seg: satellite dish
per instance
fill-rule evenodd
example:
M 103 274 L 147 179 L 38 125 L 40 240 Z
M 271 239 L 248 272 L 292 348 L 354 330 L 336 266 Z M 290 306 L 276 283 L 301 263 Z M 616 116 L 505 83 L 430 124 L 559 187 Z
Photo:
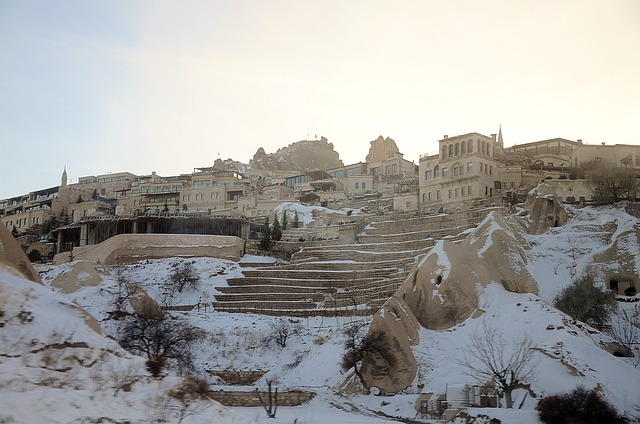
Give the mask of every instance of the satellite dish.
M 377 396 L 380 394 L 380 390 L 379 388 L 374 386 L 370 390 L 370 394 Z

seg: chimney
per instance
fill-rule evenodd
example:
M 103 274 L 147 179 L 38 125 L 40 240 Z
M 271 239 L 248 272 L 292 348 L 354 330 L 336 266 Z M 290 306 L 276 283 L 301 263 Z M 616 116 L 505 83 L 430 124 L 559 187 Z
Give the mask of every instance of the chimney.
M 581 144 L 582 144 L 582 139 L 578 139 L 577 142 Z
M 443 137 L 443 139 L 447 139 L 448 137 L 449 136 L 445 134 Z
M 605 142 L 601 142 L 601 145 L 604 146 L 605 144 Z
M 497 140 L 497 134 L 490 134 L 490 135 L 494 142 Z

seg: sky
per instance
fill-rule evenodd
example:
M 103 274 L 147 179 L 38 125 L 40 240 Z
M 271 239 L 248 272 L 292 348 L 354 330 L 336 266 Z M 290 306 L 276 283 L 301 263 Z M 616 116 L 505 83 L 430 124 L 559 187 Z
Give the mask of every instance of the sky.
M 296 141 L 326 137 L 346 164 L 364 161 L 372 141 L 380 135 L 393 138 L 406 159 L 418 163 L 420 155 L 436 152 L 439 138 L 473 132 L 490 135 L 501 126 L 506 146 L 558 137 L 594 144 L 640 144 L 640 54 L 640 3 L 636 0 L 581 0 L 514 2 L 501 0 L 411 1 L 204 1 L 32 0 L 18 1 L 0 0 L 0 158 L 0 199 L 59 185 L 62 172 L 66 166 L 70 184 L 85 176 L 127 171 L 137 174 L 177 175 L 228 158 L 248 163 L 260 146 L 269 154 Z

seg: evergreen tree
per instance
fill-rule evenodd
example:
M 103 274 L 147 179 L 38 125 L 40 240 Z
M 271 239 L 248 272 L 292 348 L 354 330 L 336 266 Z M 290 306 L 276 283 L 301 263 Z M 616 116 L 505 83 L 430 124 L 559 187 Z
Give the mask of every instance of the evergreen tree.
M 277 214 L 276 214 L 273 225 L 271 231 L 271 239 L 275 241 L 279 241 L 282 237 L 282 228 L 280 222 L 279 222 Z
M 295 209 L 294 214 L 293 228 L 299 228 L 300 226 L 300 222 L 297 210 L 296 211 Z
M 92 200 L 97 200 L 98 198 L 98 194 L 97 189 L 94 189 L 91 196 Z
M 282 222 L 282 231 L 287 230 L 288 224 L 288 216 L 286 209 L 283 213 Z
M 261 232 L 261 237 L 259 245 L 260 249 L 265 250 L 269 250 L 271 247 L 272 242 L 271 239 L 271 233 L 269 221 L 269 219 L 267 216 L 266 222 L 262 225 Z

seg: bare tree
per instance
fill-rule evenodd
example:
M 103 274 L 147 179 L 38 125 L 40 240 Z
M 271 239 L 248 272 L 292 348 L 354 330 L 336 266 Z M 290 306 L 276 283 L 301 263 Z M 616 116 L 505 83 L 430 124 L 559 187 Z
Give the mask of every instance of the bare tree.
M 466 368 L 466 374 L 476 379 L 482 383 L 493 381 L 505 397 L 507 408 L 513 408 L 512 391 L 527 382 L 533 377 L 534 361 L 533 341 L 527 336 L 514 340 L 506 340 L 499 332 L 492 328 L 485 322 L 482 332 L 473 335 L 469 346 L 462 350 L 463 358 L 455 360 Z
M 276 387 L 274 392 L 272 389 L 272 385 L 273 381 L 267 378 L 268 393 L 267 394 L 268 398 L 266 402 L 264 399 L 258 388 L 256 392 L 260 401 L 264 408 L 269 418 L 275 418 L 278 406 L 278 390 Z
M 299 334 L 301 329 L 299 323 L 292 324 L 290 321 L 283 318 L 280 318 L 274 325 L 270 333 L 266 336 L 266 340 L 267 344 L 272 341 L 274 341 L 282 348 L 286 348 L 287 342 L 291 336 Z
M 173 360 L 180 370 L 189 370 L 193 368 L 192 355 L 192 346 L 199 336 L 196 329 L 183 320 L 169 318 L 164 314 L 160 316 L 153 316 L 139 315 L 130 317 L 124 321 L 119 331 L 119 342 L 126 349 L 135 354 L 144 354 L 148 357 L 147 365 L 153 375 L 159 375 L 166 360 Z
M 632 170 L 609 165 L 601 165 L 594 168 L 590 173 L 587 180 L 592 187 L 594 200 L 601 204 L 609 204 L 628 199 L 632 200 L 636 196 L 636 192 L 638 188 L 637 176 Z
M 181 293 L 186 286 L 192 289 L 196 289 L 199 283 L 200 278 L 197 274 L 192 264 L 187 262 L 177 266 L 174 270 L 170 275 L 170 281 L 173 286 L 177 288 L 177 291 Z
M 369 355 L 380 355 L 390 364 L 394 364 L 394 359 L 391 353 L 391 347 L 386 335 L 380 331 L 372 331 L 365 333 L 366 328 L 366 323 L 355 323 L 347 327 L 342 331 L 346 338 L 344 345 L 345 351 L 342 358 L 341 367 L 345 372 L 353 368 L 355 373 L 362 385 L 366 388 L 368 387 L 360 371 L 359 364 L 363 359 Z
M 633 311 L 629 311 L 620 309 L 614 314 L 614 318 L 610 327 L 607 328 L 606 332 L 615 340 L 630 350 L 634 355 L 633 365 L 637 368 L 640 363 L 640 308 L 636 305 Z

